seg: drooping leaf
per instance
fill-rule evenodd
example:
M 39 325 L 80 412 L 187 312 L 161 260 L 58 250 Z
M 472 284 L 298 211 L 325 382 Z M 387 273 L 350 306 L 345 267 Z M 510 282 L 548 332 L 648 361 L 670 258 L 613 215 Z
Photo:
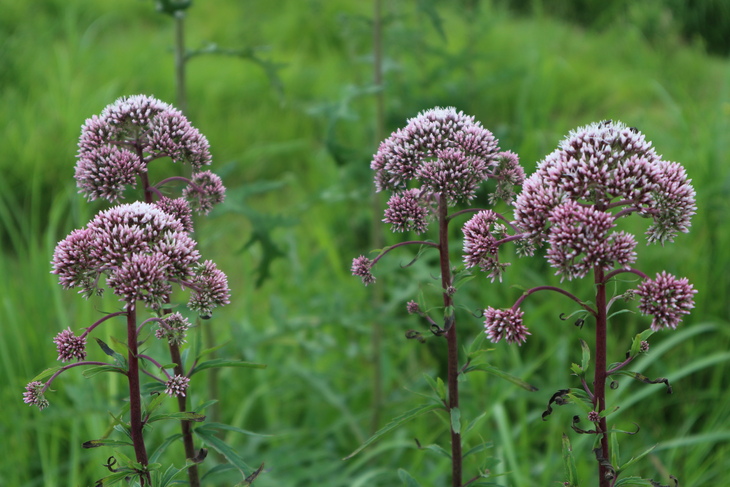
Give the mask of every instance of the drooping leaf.
M 624 471 L 632 465 L 637 462 L 643 458 L 651 452 L 658 446 L 655 444 L 629 460 L 618 468 L 618 474 Z
M 498 368 L 487 363 L 483 363 L 481 364 L 471 365 L 464 370 L 464 374 L 473 371 L 483 371 L 508 381 L 526 390 L 533 392 L 538 390 L 538 388 L 529 384 L 522 380 Z
M 443 409 L 443 405 L 439 404 L 426 404 L 408 411 L 390 421 L 387 425 L 376 432 L 358 448 L 350 454 L 342 459 L 345 460 L 352 458 L 368 446 L 399 426 L 423 414 L 436 410 Z
M 398 476 L 403 483 L 404 487 L 421 487 L 420 483 L 417 482 L 414 477 L 412 477 L 410 473 L 402 468 L 398 470 Z
M 206 424 L 193 430 L 195 434 L 199 437 L 209 446 L 225 457 L 227 461 L 238 469 L 245 477 L 255 470 L 246 464 L 246 463 L 235 450 L 224 441 L 214 435 L 215 431 Z
M 268 365 L 249 362 L 223 359 L 214 359 L 197 364 L 190 373 L 191 376 L 203 370 L 214 368 L 230 367 L 263 369 Z
M 172 413 L 168 413 L 153 415 L 150 416 L 146 422 L 150 423 L 163 420 L 173 420 L 186 421 L 201 422 L 205 420 L 205 415 L 193 412 L 174 412 Z
M 567 435 L 563 433 L 562 440 L 562 453 L 565 472 L 567 480 L 566 487 L 578 487 L 578 481 L 575 460 L 572 454 L 572 447 L 569 439 Z
M 115 447 L 124 446 L 134 446 L 131 442 L 127 441 L 108 439 L 100 439 L 96 440 L 90 440 L 83 443 L 82 447 L 86 449 L 95 448 L 103 446 L 111 446 Z

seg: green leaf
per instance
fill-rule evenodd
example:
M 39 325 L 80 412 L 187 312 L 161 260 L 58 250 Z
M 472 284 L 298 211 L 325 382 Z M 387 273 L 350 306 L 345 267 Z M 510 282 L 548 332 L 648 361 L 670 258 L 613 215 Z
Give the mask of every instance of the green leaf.
M 426 404 L 408 411 L 390 421 L 387 425 L 376 432 L 358 448 L 350 454 L 342 459 L 345 460 L 352 458 L 368 446 L 382 437 L 399 426 L 423 414 L 436 410 L 443 409 L 443 405 L 439 404 Z
M 220 401 L 217 400 L 209 400 L 198 406 L 192 409 L 196 412 L 201 412 L 203 411 L 210 406 Z
M 652 487 L 657 484 L 653 484 L 649 480 L 638 477 L 627 477 L 618 480 L 614 485 L 615 487 L 626 486 L 635 486 Z
M 109 347 L 105 342 L 98 338 L 94 338 L 103 352 L 109 356 L 114 358 L 115 365 L 125 371 L 128 369 L 127 362 L 126 358 L 122 355 L 116 352 Z
M 58 366 L 58 367 L 49 368 L 40 373 L 32 379 L 31 378 L 31 382 L 38 381 L 45 382 L 45 380 L 62 368 L 62 366 Z
M 152 454 L 149 459 L 150 463 L 154 463 L 158 461 L 160 457 L 169 446 L 176 441 L 182 437 L 182 434 L 178 433 L 165 439 L 155 450 Z
M 261 364 L 234 360 L 220 359 L 211 359 L 213 360 L 206 361 L 196 365 L 189 375 L 191 376 L 200 371 L 212 368 L 232 367 L 264 369 L 268 366 L 265 364 Z
M 464 459 L 473 454 L 482 451 L 492 448 L 493 448 L 493 442 L 489 441 L 490 442 L 485 442 L 470 449 L 465 453 L 462 456 Z
M 173 420 L 201 422 L 205 420 L 205 415 L 199 413 L 191 412 L 177 412 L 173 413 L 167 413 L 155 415 L 151 415 L 145 423 L 150 423 L 163 420 Z
M 110 365 L 105 366 L 91 366 L 85 369 L 82 373 L 83 377 L 89 378 L 104 372 L 113 372 L 123 374 L 125 374 L 125 371 L 116 366 Z
M 409 487 L 421 487 L 419 483 L 405 470 L 401 468 L 398 471 L 398 475 L 404 486 Z
M 648 329 L 636 335 L 632 342 L 632 344 L 630 352 L 630 356 L 635 356 L 639 354 L 640 347 L 642 341 L 646 341 L 655 331 Z
M 587 371 L 590 364 L 590 348 L 586 342 L 582 339 L 580 339 L 580 342 L 582 350 L 582 356 L 581 367 L 584 373 Z
M 425 447 L 419 446 L 419 449 L 423 450 L 427 450 L 433 452 L 450 460 L 451 456 L 449 452 L 447 452 L 444 448 L 439 445 L 435 444 L 431 444 Z
M 243 459 L 238 454 L 235 450 L 222 440 L 213 435 L 214 429 L 208 428 L 209 424 L 194 429 L 195 434 L 201 438 L 206 444 L 215 450 L 220 454 L 225 457 L 228 462 L 233 465 L 245 476 L 249 475 L 254 469 L 247 465 Z
M 638 455 L 633 457 L 624 464 L 618 467 L 616 473 L 619 474 L 635 463 L 640 460 L 647 455 L 657 447 L 657 444 L 655 444 Z
M 468 366 L 464 371 L 465 374 L 471 371 L 483 371 L 513 383 L 514 384 L 527 390 L 533 392 L 538 390 L 538 388 L 529 384 L 514 376 L 494 366 L 492 366 L 487 363 Z
M 82 447 L 86 449 L 95 448 L 103 446 L 111 446 L 115 447 L 124 446 L 133 446 L 133 443 L 127 441 L 107 439 L 100 439 L 96 440 L 90 440 L 83 443 Z
M 262 437 L 272 437 L 273 435 L 257 433 L 230 425 L 222 423 L 210 422 L 205 425 L 205 428 L 213 430 L 222 430 L 231 431 L 245 435 L 249 436 Z
M 562 440 L 562 454 L 567 482 L 566 487 L 577 487 L 578 485 L 577 472 L 575 462 L 572 453 L 572 447 L 569 439 L 567 435 L 563 433 Z
M 435 381 L 430 375 L 423 373 L 424 378 L 431 388 L 437 395 L 442 401 L 445 401 L 446 396 L 445 389 L 443 381 L 438 377 Z
M 461 424 L 460 419 L 461 417 L 459 408 L 450 408 L 450 419 L 452 432 L 457 434 L 461 434 Z
M 614 434 L 609 435 L 610 448 L 611 464 L 614 465 L 620 465 L 620 451 L 619 446 L 618 435 Z

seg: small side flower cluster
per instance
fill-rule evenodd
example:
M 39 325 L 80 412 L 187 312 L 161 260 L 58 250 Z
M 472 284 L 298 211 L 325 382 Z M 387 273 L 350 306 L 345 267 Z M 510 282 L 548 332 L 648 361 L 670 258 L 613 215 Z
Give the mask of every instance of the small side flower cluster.
M 121 98 L 104 109 L 100 115 L 88 119 L 82 127 L 75 176 L 80 193 L 84 194 L 90 201 L 100 198 L 113 202 L 123 198 L 126 187 L 136 187 L 138 177 L 146 174 L 149 163 L 158 158 L 169 157 L 172 161 L 189 164 L 195 172 L 183 196 L 194 210 L 203 213 L 209 212 L 213 205 L 223 201 L 224 190 L 219 177 L 207 171 L 200 172 L 201 167 L 212 163 L 208 141 L 187 119 L 179 110 L 150 96 L 136 95 Z
M 155 337 L 162 340 L 166 340 L 170 344 L 175 344 L 180 345 L 186 342 L 186 334 L 191 325 L 189 321 L 179 312 L 175 312 L 164 317 L 161 320 L 160 326 L 155 331 Z
M 663 328 L 675 329 L 682 319 L 683 315 L 689 314 L 694 305 L 693 295 L 697 292 L 689 282 L 687 278 L 678 279 L 674 276 L 663 271 L 661 274 L 657 274 L 655 280 L 647 279 L 640 283 L 635 293 L 640 296 L 639 309 L 643 314 L 654 316 L 651 326 L 652 330 L 657 331 Z
M 497 343 L 503 339 L 508 343 L 520 345 L 526 341 L 527 336 L 531 334 L 523 323 L 523 313 L 519 308 L 515 309 L 497 309 L 490 307 L 484 310 L 485 326 L 485 332 L 492 343 Z
M 70 327 L 65 330 L 61 331 L 53 340 L 57 347 L 58 356 L 57 360 L 64 362 L 68 362 L 74 359 L 79 360 L 84 360 L 86 357 L 86 336 L 75 336 Z
M 368 285 L 374 283 L 376 279 L 371 272 L 373 261 L 366 257 L 362 255 L 353 260 L 351 271 L 354 276 L 361 277 L 363 284 L 367 286 Z
M 175 375 L 166 382 L 165 385 L 166 386 L 165 393 L 172 397 L 182 396 L 182 397 L 186 396 L 186 392 L 189 385 L 190 380 L 187 376 Z
M 471 268 L 477 266 L 483 271 L 488 273 L 488 277 L 493 281 L 497 279 L 502 280 L 502 272 L 511 264 L 499 262 L 498 255 L 499 239 L 505 237 L 505 228 L 501 225 L 495 225 L 498 219 L 497 215 L 492 210 L 481 210 L 462 226 L 464 237 L 463 249 L 465 268 Z
M 33 381 L 26 385 L 26 392 L 23 393 L 24 401 L 27 404 L 31 406 L 35 405 L 41 410 L 49 406 L 49 402 L 44 395 L 45 384 L 39 381 Z
M 156 309 L 169 298 L 172 291 L 171 282 L 190 286 L 193 290 L 189 307 L 209 314 L 212 307 L 228 303 L 228 290 L 225 276 L 208 260 L 204 265 L 206 272 L 198 272 L 200 254 L 195 247 L 196 243 L 188 235 L 182 223 L 153 204 L 136 202 L 116 206 L 100 213 L 83 229 L 73 231 L 68 237 L 57 245 L 53 259 L 53 273 L 59 275 L 59 281 L 64 288 L 80 288 L 80 293 L 87 297 L 101 290 L 98 286 L 100 277 L 106 274 L 108 286 L 130 307 L 138 300 L 145 302 L 147 306 Z

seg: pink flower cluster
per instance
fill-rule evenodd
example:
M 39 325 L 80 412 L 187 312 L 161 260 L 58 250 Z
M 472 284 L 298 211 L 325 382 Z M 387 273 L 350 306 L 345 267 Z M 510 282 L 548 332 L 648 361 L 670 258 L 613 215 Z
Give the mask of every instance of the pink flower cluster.
M 501 194 L 509 199 L 509 185 L 520 182 L 524 174 L 518 164 L 516 156 L 510 153 L 498 154 L 497 141 L 492 133 L 471 117 L 452 108 L 435 108 L 422 112 L 380 144 L 370 166 L 375 172 L 376 191 L 390 190 L 395 194 L 389 202 L 384 221 L 393 225 L 393 231 L 415 230 L 420 233 L 427 228 L 427 216 L 431 211 L 436 195 L 445 198 L 449 205 L 473 199 L 480 184 L 491 177 L 504 182 Z
M 500 262 L 498 256 L 499 238 L 503 237 L 501 228 L 495 225 L 498 218 L 492 210 L 481 210 L 462 226 L 464 236 L 463 247 L 465 268 L 471 268 L 477 266 L 483 271 L 488 273 L 488 277 L 493 281 L 498 278 L 501 282 L 503 272 L 510 264 Z
M 209 172 L 199 172 L 202 166 L 210 164 L 211 158 L 208 141 L 187 119 L 179 110 L 155 98 L 142 95 L 121 98 L 104 109 L 100 115 L 87 119 L 81 130 L 75 175 L 79 191 L 91 200 L 101 198 L 113 202 L 123 198 L 125 189 L 136 186 L 137 178 L 146 174 L 149 163 L 157 158 L 168 157 L 174 162 L 190 164 L 195 173 L 186 191 L 185 197 L 196 211 L 207 213 L 213 205 L 223 200 L 224 190 L 219 177 Z
M 570 133 L 557 149 L 538 164 L 537 171 L 526 180 L 515 204 L 515 222 L 534 246 L 549 243 L 548 260 L 567 279 L 584 276 L 588 269 L 597 265 L 607 269 L 618 265 L 624 267 L 634 261 L 634 237 L 624 232 L 607 233 L 619 217 L 635 213 L 653 220 L 647 232 L 649 242 L 671 241 L 677 233 L 688 231 L 691 217 L 696 211 L 694 189 L 680 164 L 662 160 L 640 132 L 619 122 L 605 121 L 580 128 Z
M 182 223 L 153 204 L 136 202 L 116 206 L 100 213 L 83 229 L 75 230 L 56 246 L 53 259 L 53 273 L 59 275 L 59 281 L 64 288 L 80 288 L 79 292 L 87 297 L 99 291 L 99 279 L 106 274 L 108 286 L 130 307 L 140 300 L 153 309 L 158 309 L 162 303 L 169 299 L 172 289 L 171 283 L 175 282 L 193 289 L 188 307 L 208 315 L 213 306 L 227 304 L 229 295 L 225 275 L 215 268 L 215 264 L 207 260 L 201 267 L 195 241 L 191 239 Z
M 524 313 L 519 309 L 497 309 L 490 307 L 484 310 L 485 326 L 485 332 L 492 343 L 496 343 L 503 339 L 507 341 L 507 343 L 520 345 L 526 341 L 527 336 L 531 334 L 523 323 L 523 317 Z
M 643 314 L 654 316 L 651 327 L 655 331 L 665 328 L 675 329 L 682 319 L 683 315 L 689 314 L 690 310 L 695 307 L 693 296 L 697 292 L 689 282 L 687 278 L 678 279 L 674 276 L 663 271 L 661 274 L 657 274 L 655 279 L 645 279 L 638 287 L 636 294 L 640 296 L 639 309 Z

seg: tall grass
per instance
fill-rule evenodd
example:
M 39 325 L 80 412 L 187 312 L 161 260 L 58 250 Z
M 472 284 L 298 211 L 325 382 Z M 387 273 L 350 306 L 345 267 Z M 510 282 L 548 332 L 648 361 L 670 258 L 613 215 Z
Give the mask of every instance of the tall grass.
M 224 212 L 200 227 L 197 238 L 230 277 L 234 300 L 208 324 L 227 346 L 226 355 L 269 364 L 265 371 L 225 371 L 218 376 L 221 420 L 273 437 L 229 437 L 249 463 L 266 462 L 267 470 L 256 486 L 399 486 L 398 467 L 407 468 L 423 485 L 444 485 L 449 461 L 415 446 L 441 442 L 435 416 L 417 419 L 347 463 L 340 460 L 370 434 L 372 354 L 369 323 L 376 317 L 385 324 L 382 348 L 383 421 L 416 405 L 427 386 L 421 375 L 443 366 L 439 351 L 403 339 L 405 330 L 419 326 L 401 308 L 419 289 L 399 268 L 406 255 L 379 269 L 379 278 L 394 284 L 381 309 L 369 309 L 369 291 L 348 273 L 350 259 L 369 248 L 371 179 L 367 166 L 373 150 L 369 25 L 370 5 L 342 1 L 288 0 L 273 8 L 264 2 L 197 2 L 188 13 L 188 46 L 211 40 L 222 46 L 263 46 L 270 59 L 287 64 L 280 73 L 286 92 L 282 101 L 256 65 L 228 58 L 196 57 L 189 66 L 190 119 L 209 137 L 217 167 L 226 167 L 225 184 L 233 190 Z M 722 483 L 730 429 L 727 331 L 730 249 L 728 222 L 730 174 L 727 164 L 730 66 L 672 38 L 653 46 L 644 42 L 640 29 L 626 23 L 594 33 L 544 18 L 516 18 L 486 4 L 467 15 L 449 7 L 439 7 L 445 40 L 425 13 L 405 2 L 386 7 L 384 31 L 386 130 L 392 130 L 423 108 L 450 104 L 473 115 L 500 138 L 501 147 L 520 153 L 528 174 L 572 127 L 612 117 L 640 128 L 666 158 L 684 163 L 697 188 L 699 211 L 690 234 L 680 236 L 674 245 L 638 249 L 650 272 L 664 268 L 689 277 L 699 291 L 696 310 L 677 333 L 659 333 L 643 373 L 671 378 L 676 394 L 668 397 L 659 387 L 622 383 L 619 428 L 640 423 L 643 431 L 621 445 L 626 459 L 658 441 L 659 447 L 633 473 L 667 482 L 671 472 L 686 486 Z M 51 338 L 65 326 L 82 327 L 94 321 L 94 308 L 57 286 L 49 264 L 55 242 L 87 221 L 94 211 L 72 189 L 75 143 L 82 122 L 118 96 L 143 92 L 173 101 L 172 23 L 153 11 L 152 2 L 48 1 L 5 5 L 1 27 L 5 47 L 0 58 L 0 132 L 4 134 L 0 163 L 4 175 L 0 182 L 0 272 L 0 362 L 6 375 L 0 394 L 7 408 L 0 421 L 5 454 L 0 465 L 0 486 L 91 485 L 102 473 L 107 451 L 80 450 L 80 443 L 103 434 L 109 421 L 98 388 L 115 397 L 116 385 L 65 373 L 49 397 L 52 406 L 41 413 L 22 404 L 23 385 L 56 358 Z M 498 344 L 488 359 L 541 388 L 533 394 L 472 374 L 463 388 L 469 417 L 480 417 L 475 433 L 495 445 L 467 460 L 466 469 L 494 456 L 500 484 L 521 487 L 561 481 L 560 437 L 570 423 L 567 411 L 558 410 L 545 423 L 539 418 L 551 394 L 564 386 L 581 332 L 557 318 L 569 303 L 532 301 L 525 310 L 537 331 L 520 350 Z M 471 308 L 511 303 L 520 291 L 510 286 L 543 282 L 538 276 L 550 272 L 540 260 L 517 261 L 505 276 L 505 286 L 489 286 L 466 298 Z M 257 288 L 254 274 L 266 252 L 258 245 L 243 249 L 253 230 L 252 211 L 281 218 L 269 233 L 283 255 L 272 261 L 270 277 Z M 628 315 L 609 347 L 619 353 L 630 337 L 648 324 L 638 317 Z M 576 451 L 586 452 L 580 472 L 586 480 L 594 471 L 587 444 L 575 440 Z M 459 320 L 478 337 L 481 321 L 465 313 Z M 268 191 L 244 190 L 255 181 L 272 181 Z M 107 309 L 117 306 L 112 296 L 93 305 Z M 415 269 L 426 277 L 435 271 L 424 261 Z M 482 411 L 480 397 L 495 405 Z

